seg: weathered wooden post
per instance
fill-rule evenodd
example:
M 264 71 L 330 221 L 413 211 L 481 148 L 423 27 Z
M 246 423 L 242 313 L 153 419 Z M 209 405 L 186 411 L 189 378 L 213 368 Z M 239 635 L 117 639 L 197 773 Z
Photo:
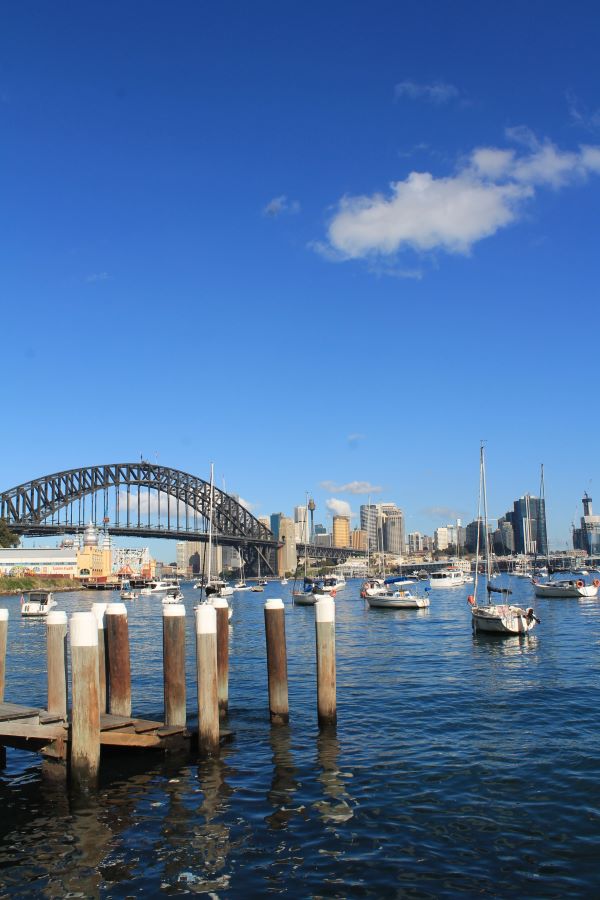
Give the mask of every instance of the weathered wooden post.
M 110 714 L 131 717 L 131 678 L 127 610 L 124 603 L 115 602 L 107 605 L 105 617 L 108 683 L 108 710 Z
M 163 668 L 164 690 L 164 706 L 165 724 L 171 726 L 186 726 L 186 690 L 185 667 L 185 608 L 183 604 L 166 604 L 163 608 Z
M 105 602 L 94 602 L 92 605 L 92 611 L 96 617 L 98 630 L 98 649 L 99 671 L 99 692 L 101 714 L 108 712 L 107 699 L 108 695 L 107 684 L 107 664 L 106 643 L 105 614 L 108 604 Z
M 287 724 L 289 720 L 288 686 L 284 604 L 281 599 L 270 599 L 265 602 L 264 611 L 266 642 L 270 719 L 273 724 Z
M 75 787 L 83 790 L 96 786 L 98 777 L 100 760 L 100 717 L 99 694 L 98 653 L 98 630 L 95 616 L 90 612 L 81 612 L 72 614 L 70 621 L 72 681 L 71 733 L 70 748 L 70 774 Z
M 196 651 L 198 700 L 199 750 L 201 754 L 209 755 L 219 753 L 219 714 L 217 684 L 216 609 L 210 604 L 204 603 L 197 606 L 195 619 L 196 631 Z
M 6 658 L 9 610 L 4 608 L 0 610 L 0 702 L 4 702 L 5 684 Z
M 67 617 L 66 612 L 53 610 L 46 615 L 47 633 L 47 711 L 54 715 L 59 715 L 66 720 L 67 716 Z
M 216 598 L 213 604 L 216 611 L 217 643 L 217 659 L 218 701 L 220 717 L 226 717 L 228 710 L 229 659 L 229 606 L 226 598 Z
M 330 597 L 326 597 L 317 601 L 315 606 L 316 643 L 317 663 L 317 697 L 318 721 L 320 726 L 335 725 L 337 721 L 336 702 L 336 670 L 335 647 L 335 601 Z

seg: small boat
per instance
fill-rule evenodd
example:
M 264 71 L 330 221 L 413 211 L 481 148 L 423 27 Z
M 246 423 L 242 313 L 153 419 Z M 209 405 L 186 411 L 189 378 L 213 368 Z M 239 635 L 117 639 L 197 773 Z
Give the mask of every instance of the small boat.
M 21 615 L 24 617 L 41 618 L 45 618 L 48 612 L 57 605 L 52 592 L 48 591 L 33 591 L 21 596 Z
M 544 582 L 533 581 L 535 595 L 538 597 L 557 598 L 593 598 L 597 597 L 600 584 L 600 580 L 596 578 L 591 583 L 587 583 L 581 574 L 574 574 L 569 578 L 550 578 Z
M 165 595 L 162 600 L 162 604 L 171 604 L 180 603 L 184 598 L 183 594 L 178 587 L 171 587 L 166 591 Z
M 446 588 L 465 584 L 466 580 L 465 573 L 460 569 L 456 567 L 448 567 L 448 568 L 433 572 L 429 575 L 430 585 L 433 588 Z
M 526 609 L 508 604 L 491 604 L 490 599 L 492 591 L 509 596 L 510 590 L 492 585 L 491 568 L 491 559 L 489 543 L 484 445 L 480 445 L 480 470 L 478 516 L 477 521 L 483 524 L 485 566 L 486 567 L 488 604 L 478 605 L 477 598 L 480 551 L 480 534 L 482 529 L 478 526 L 474 593 L 467 598 L 471 608 L 472 626 L 474 633 L 483 632 L 500 635 L 520 635 L 529 633 L 539 621 L 531 607 Z M 480 514 L 483 497 L 483 520 Z
M 288 580 L 287 578 L 283 578 L 282 580 L 281 578 L 281 585 L 285 585 L 288 584 Z
M 257 583 L 251 586 L 250 590 L 253 592 L 264 592 L 264 587 L 262 583 L 258 582 Z
M 365 596 L 369 607 L 380 608 L 405 609 L 419 609 L 429 607 L 430 601 L 427 596 L 417 595 L 405 589 L 399 589 L 394 591 L 390 590 Z
M 251 590 L 251 586 L 247 585 L 245 581 L 239 581 L 234 584 L 233 589 L 234 592 Z
M 124 580 L 121 584 L 121 588 L 120 595 L 121 600 L 134 600 L 138 598 L 137 592 L 133 591 L 129 581 Z

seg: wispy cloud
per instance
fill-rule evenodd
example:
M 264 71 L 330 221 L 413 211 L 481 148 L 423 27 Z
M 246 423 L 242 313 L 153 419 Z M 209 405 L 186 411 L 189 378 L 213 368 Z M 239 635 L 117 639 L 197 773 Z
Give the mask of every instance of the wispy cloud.
M 252 512 L 259 507 L 258 505 L 247 500 L 240 496 L 239 495 L 238 500 L 239 504 L 250 512 Z
M 352 433 L 347 436 L 347 441 L 348 445 L 352 448 L 356 448 L 358 444 L 362 441 L 366 439 L 366 435 L 361 433 Z
M 326 508 L 336 516 L 343 516 L 352 517 L 352 512 L 349 504 L 347 501 L 331 497 L 326 502 Z
M 559 189 L 578 182 L 583 183 L 591 175 L 600 173 L 600 145 L 581 145 L 574 151 L 562 150 L 549 140 L 539 141 L 529 129 L 521 127 L 507 131 L 507 139 L 525 149 L 519 150 L 514 147 L 477 147 L 463 160 L 452 175 L 438 177 L 429 172 L 411 172 L 405 180 L 392 182 L 387 194 L 377 193 L 370 196 L 345 196 L 340 200 L 328 227 L 325 255 L 336 255 L 338 260 L 367 259 L 371 262 L 392 257 L 406 249 L 425 254 L 441 250 L 451 254 L 469 254 L 474 244 L 519 220 L 524 213 L 527 204 L 541 188 Z M 419 277 L 420 270 L 415 270 L 414 277 Z
M 571 91 L 567 91 L 565 96 L 567 101 L 569 114 L 573 124 L 591 132 L 599 131 L 600 127 L 600 108 L 591 109 L 577 96 Z
M 443 104 L 459 98 L 460 92 L 456 86 L 442 81 L 435 81 L 431 83 L 420 83 L 407 79 L 395 85 L 394 92 L 395 99 L 407 98 L 411 100 L 423 100 L 430 103 L 437 104 Z
M 332 481 L 323 481 L 319 485 L 328 492 L 337 493 L 349 493 L 355 495 L 364 495 L 380 493 L 383 491 L 383 487 L 378 485 L 374 485 L 366 481 L 354 481 L 344 484 L 339 485 Z
M 111 276 L 107 272 L 91 273 L 85 279 L 86 283 L 96 283 L 111 280 Z
M 296 201 L 289 201 L 286 195 L 281 195 L 271 199 L 263 209 L 263 216 L 274 218 L 284 214 L 297 214 L 300 210 L 300 204 Z
M 430 506 L 421 510 L 421 514 L 429 518 L 437 521 L 454 522 L 459 518 L 463 519 L 466 515 L 465 512 L 452 507 L 444 506 Z

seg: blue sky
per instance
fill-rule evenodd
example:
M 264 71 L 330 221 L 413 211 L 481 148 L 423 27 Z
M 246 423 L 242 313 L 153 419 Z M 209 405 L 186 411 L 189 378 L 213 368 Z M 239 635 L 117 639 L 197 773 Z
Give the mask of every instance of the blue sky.
M 544 461 L 551 544 L 565 547 L 583 490 L 594 494 L 598 473 L 598 425 L 595 415 L 600 149 L 600 10 L 592 2 L 420 2 L 93 3 L 23 3 L 4 9 L 0 39 L 0 282 L 4 370 L 2 488 L 68 467 L 144 457 L 203 476 L 214 460 L 218 480 L 245 498 L 258 515 L 291 508 L 313 493 L 322 521 L 333 498 L 357 509 L 366 496 L 348 490 L 357 481 L 372 486 L 371 499 L 393 500 L 405 509 L 408 529 L 429 532 L 457 513 L 470 519 L 476 511 L 479 439 L 487 440 L 490 511 L 501 515 L 525 491 L 536 492 Z

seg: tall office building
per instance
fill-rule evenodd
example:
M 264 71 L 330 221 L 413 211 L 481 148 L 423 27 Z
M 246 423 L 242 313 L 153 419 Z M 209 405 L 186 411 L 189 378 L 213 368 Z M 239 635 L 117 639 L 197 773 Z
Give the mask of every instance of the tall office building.
M 424 548 L 424 536 L 419 532 L 412 532 L 407 535 L 408 552 L 411 554 L 423 552 Z
M 379 503 L 377 504 L 365 504 L 360 506 L 360 527 L 367 532 L 370 550 L 374 552 L 381 550 L 399 555 L 404 552 L 404 518 L 402 510 L 392 503 Z
M 366 551 L 368 548 L 368 537 L 367 532 L 358 528 L 354 528 L 351 533 L 351 547 L 355 550 Z
M 515 552 L 519 553 L 546 556 L 548 551 L 545 508 L 545 500 L 527 494 L 513 502 L 512 524 L 514 533 Z
M 592 503 L 592 498 L 585 492 L 582 500 L 584 513 L 580 520 L 581 528 L 573 530 L 573 541 L 574 549 L 578 549 L 583 550 L 591 555 L 600 555 L 600 516 L 593 514 Z
M 272 513 L 270 517 L 270 528 L 272 532 L 277 539 L 280 539 L 280 531 L 279 533 L 281 519 L 284 518 L 284 514 L 281 512 L 277 513 Z
M 442 551 L 446 550 L 451 542 L 448 532 L 448 528 L 446 526 L 435 529 L 434 534 L 434 546 L 437 551 Z
M 296 506 L 294 509 L 294 517 L 296 540 L 297 543 L 310 543 L 309 513 L 307 506 Z
M 405 551 L 404 520 L 403 512 L 397 507 L 389 505 L 384 513 L 383 528 L 383 542 L 384 550 L 398 557 L 402 557 Z
M 283 575 L 290 572 L 295 572 L 297 565 L 297 553 L 296 549 L 295 524 L 291 518 L 281 515 L 278 524 L 278 536 L 282 544 L 278 551 L 278 563 L 279 575 Z
M 347 516 L 333 515 L 332 538 L 332 546 L 338 548 L 346 548 L 350 546 L 350 517 Z

